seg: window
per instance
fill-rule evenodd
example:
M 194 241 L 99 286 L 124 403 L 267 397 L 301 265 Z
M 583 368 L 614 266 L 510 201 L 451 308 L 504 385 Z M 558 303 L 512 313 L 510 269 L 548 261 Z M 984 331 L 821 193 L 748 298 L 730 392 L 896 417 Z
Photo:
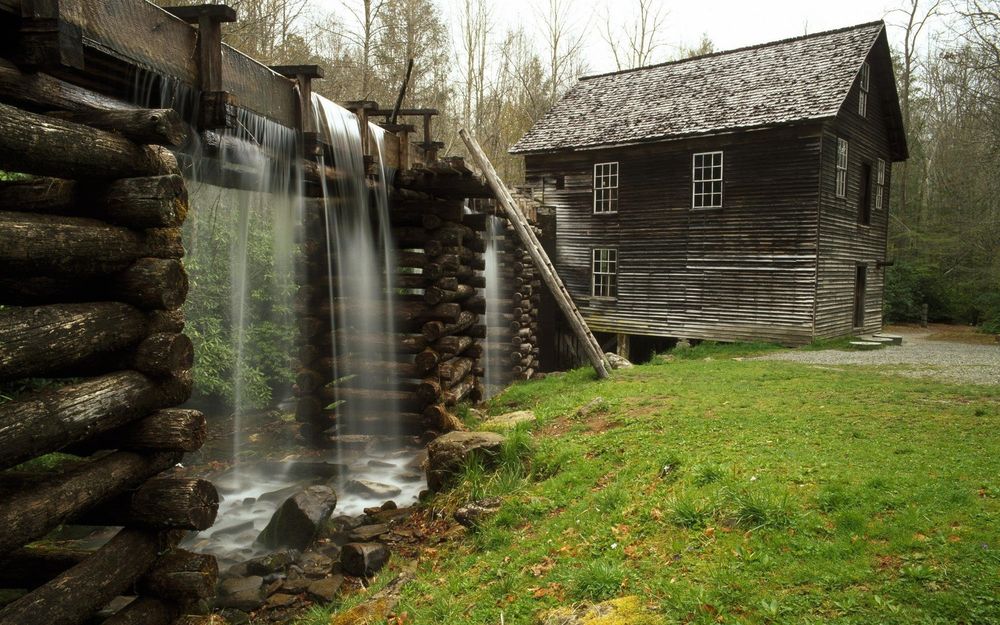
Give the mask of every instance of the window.
M 862 164 L 861 171 L 861 192 L 859 197 L 858 214 L 858 222 L 863 225 L 869 225 L 871 221 L 872 183 L 872 168 L 871 164 L 866 162 Z
M 847 165 L 848 165 L 848 142 L 842 138 L 838 138 L 837 151 L 836 178 L 836 197 L 841 198 L 846 197 Z
M 882 159 L 877 159 L 876 169 L 875 194 L 875 210 L 878 211 L 882 209 L 884 192 L 886 167 L 886 162 Z
M 863 117 L 866 116 L 870 82 L 870 67 L 868 63 L 863 63 L 860 74 L 860 86 L 859 97 L 858 114 Z
M 592 293 L 593 297 L 610 298 L 615 298 L 617 293 L 617 250 L 608 248 L 597 248 L 593 250 L 592 275 Z
M 722 184 L 723 178 L 723 152 L 717 152 L 697 153 L 693 155 L 692 168 L 692 208 L 721 208 L 723 196 Z
M 597 214 L 616 213 L 618 209 L 618 163 L 613 161 L 608 163 L 598 163 L 594 165 L 594 180 L 593 184 L 594 202 L 593 212 Z

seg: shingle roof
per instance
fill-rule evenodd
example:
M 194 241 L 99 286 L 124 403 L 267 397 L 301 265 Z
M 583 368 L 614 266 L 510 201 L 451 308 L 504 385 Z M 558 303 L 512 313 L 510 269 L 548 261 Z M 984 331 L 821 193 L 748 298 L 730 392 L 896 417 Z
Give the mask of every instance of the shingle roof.
M 668 63 L 583 78 L 509 150 L 513 153 L 528 153 L 646 141 L 834 117 L 844 101 L 861 66 L 885 25 L 882 21 Z

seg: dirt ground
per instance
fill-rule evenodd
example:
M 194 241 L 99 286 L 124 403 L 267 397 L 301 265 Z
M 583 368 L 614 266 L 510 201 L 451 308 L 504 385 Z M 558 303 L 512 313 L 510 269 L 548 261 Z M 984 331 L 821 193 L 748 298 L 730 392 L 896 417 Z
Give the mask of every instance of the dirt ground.
M 1000 343 L 994 335 L 979 333 L 972 327 L 936 324 L 926 327 L 903 325 L 886 327 L 885 333 L 903 336 L 903 344 L 872 351 L 852 351 L 835 349 L 816 351 L 784 351 L 760 357 L 764 359 L 791 361 L 838 368 L 847 368 L 853 366 L 874 366 L 900 375 L 941 379 L 961 383 L 1000 385 Z

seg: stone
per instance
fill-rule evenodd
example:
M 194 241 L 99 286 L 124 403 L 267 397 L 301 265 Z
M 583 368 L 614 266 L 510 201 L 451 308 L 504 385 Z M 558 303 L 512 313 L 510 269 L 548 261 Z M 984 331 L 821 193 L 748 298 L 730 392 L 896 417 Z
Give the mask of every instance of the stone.
M 494 457 L 498 454 L 505 439 L 502 435 L 491 432 L 451 432 L 437 438 L 428 445 L 427 450 L 428 454 L 426 472 L 429 489 L 436 492 L 442 490 L 463 468 L 473 457 L 477 457 L 487 465 L 491 464 Z
M 367 463 L 368 467 L 383 468 L 393 468 L 397 466 L 392 463 L 381 460 L 375 459 L 370 459 Z
M 351 542 L 369 542 L 389 532 L 389 527 L 385 524 L 375 524 L 371 525 L 366 525 L 356 528 L 349 533 L 348 537 Z
M 229 608 L 248 612 L 258 609 L 266 599 L 266 594 L 262 587 L 263 578 L 259 576 L 240 577 L 227 578 L 219 584 L 219 593 L 213 605 L 217 608 Z
M 425 476 L 421 473 L 416 471 L 406 471 L 395 474 L 396 479 L 407 482 L 419 482 L 423 480 Z
M 491 417 L 487 417 L 482 424 L 484 427 L 492 429 L 508 429 L 513 428 L 522 423 L 533 423 L 537 421 L 536 417 L 533 411 L 527 410 L 517 411 Z
M 462 525 L 468 528 L 472 528 L 479 525 L 484 521 L 498 512 L 502 504 L 502 499 L 497 497 L 480 500 L 460 507 L 455 511 L 454 516 L 455 520 Z
M 337 496 L 329 486 L 310 486 L 285 500 L 272 517 L 268 524 L 258 537 L 258 542 L 268 548 L 288 547 L 303 550 L 311 543 L 319 530 L 330 517 L 336 505 Z
M 380 483 L 368 480 L 358 479 L 347 481 L 344 486 L 344 490 L 350 493 L 373 498 L 388 499 L 397 496 L 402 492 L 400 488 L 390 485 Z
M 299 594 L 306 591 L 309 585 L 313 580 L 308 578 L 301 574 L 297 573 L 291 573 L 285 580 L 282 585 L 282 591 L 291 594 Z
M 365 517 L 366 523 L 371 525 L 386 524 L 409 517 L 414 512 L 411 507 L 383 510 L 367 514 Z
M 228 608 L 220 611 L 219 615 L 227 621 L 231 625 L 248 625 L 250 622 L 250 617 L 246 612 L 236 609 Z
M 363 510 L 366 515 L 376 514 L 380 512 L 394 510 L 398 509 L 397 505 L 394 501 L 390 500 L 385 502 L 380 506 L 370 507 Z
M 249 574 L 266 577 L 281 572 L 285 571 L 288 566 L 296 562 L 300 555 L 299 551 L 286 549 L 254 558 L 245 563 L 246 569 Z
M 307 551 L 302 557 L 299 563 L 305 576 L 316 577 L 324 576 L 330 573 L 334 565 L 334 561 L 325 554 L 314 551 Z
M 609 352 L 604 355 L 613 369 L 626 369 L 631 368 L 634 366 L 628 359 L 613 353 Z
M 587 603 L 571 607 L 558 608 L 546 611 L 538 621 L 540 625 L 616 625 L 620 624 L 637 625 L 657 625 L 662 622 L 658 617 L 645 608 L 641 599 L 636 596 L 626 596 L 595 604 Z
M 600 412 L 605 410 L 607 406 L 604 397 L 598 396 L 593 399 L 583 406 L 578 409 L 576 413 L 577 417 L 584 418 L 588 417 L 597 412 Z
M 378 543 L 348 543 L 342 548 L 341 557 L 341 568 L 346 574 L 358 577 L 370 577 L 380 570 L 388 561 L 390 554 L 385 545 Z
M 386 621 L 399 602 L 403 587 L 413 579 L 413 573 L 404 572 L 391 581 L 382 589 L 376 593 L 368 600 L 340 613 L 331 616 L 328 625 L 372 625 Z
M 266 603 L 268 608 L 278 608 L 290 606 L 298 600 L 297 596 L 293 594 L 281 593 L 275 593 L 269 597 Z
M 344 581 L 343 575 L 336 574 L 322 579 L 316 580 L 309 584 L 307 591 L 311 598 L 318 602 L 329 603 L 333 601 L 337 596 Z

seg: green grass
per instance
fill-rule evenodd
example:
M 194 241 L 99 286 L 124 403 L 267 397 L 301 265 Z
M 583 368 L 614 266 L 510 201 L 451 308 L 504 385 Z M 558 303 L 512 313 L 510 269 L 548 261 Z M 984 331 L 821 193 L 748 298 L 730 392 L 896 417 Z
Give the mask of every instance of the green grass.
M 774 349 L 770 346 L 702 345 L 670 358 L 659 358 L 601 382 L 587 369 L 515 386 L 492 401 L 489 412 L 534 409 L 540 423 L 516 431 L 495 473 L 472 465 L 455 491 L 438 496 L 429 504 L 446 515 L 451 506 L 475 496 L 501 496 L 505 502 L 499 514 L 483 526 L 429 546 L 399 608 L 411 623 L 497 624 L 534 624 L 543 610 L 576 602 L 636 594 L 665 623 L 801 623 L 870 624 L 1000 623 L 1000 409 L 997 387 L 957 386 L 857 370 L 835 371 L 794 363 L 735 358 Z M 577 409 L 600 395 L 606 408 L 585 418 L 576 416 Z

